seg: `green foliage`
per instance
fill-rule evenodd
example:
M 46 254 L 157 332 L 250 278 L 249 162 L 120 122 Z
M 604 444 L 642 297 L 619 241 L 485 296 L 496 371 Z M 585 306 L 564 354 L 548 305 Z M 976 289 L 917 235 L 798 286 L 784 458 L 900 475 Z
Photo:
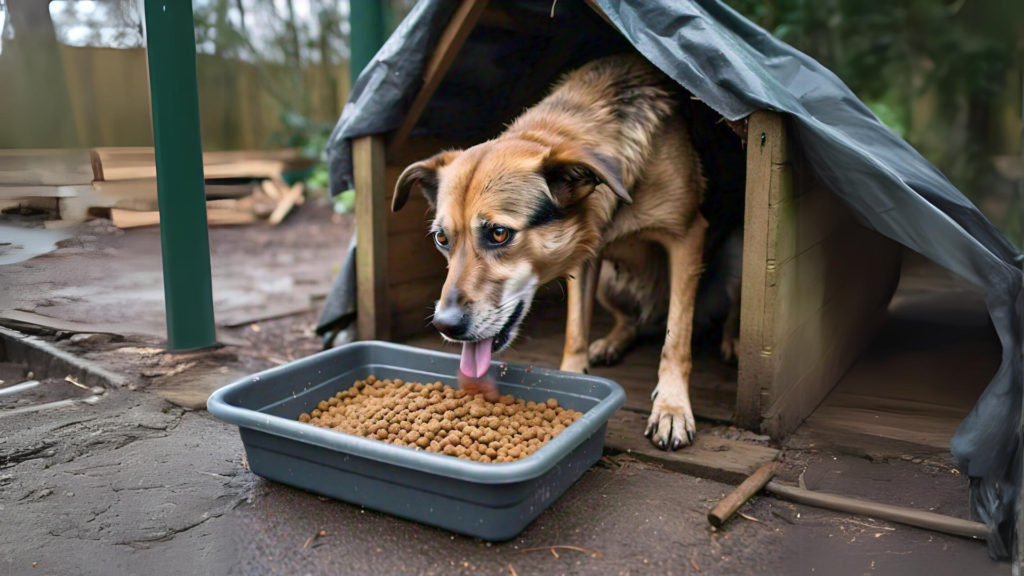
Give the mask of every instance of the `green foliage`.
M 815 58 L 838 75 L 894 132 L 904 137 L 940 167 L 951 170 L 954 182 L 969 184 L 975 182 L 974 159 L 963 161 L 964 146 L 950 146 L 957 119 L 967 113 L 967 124 L 987 120 L 969 117 L 987 102 L 1006 90 L 1009 73 L 1019 55 L 1018 37 L 1024 30 L 1024 4 L 1017 0 L 991 0 L 969 3 L 964 0 L 897 0 L 885 2 L 854 0 L 726 0 L 727 3 L 779 38 Z M 932 126 L 913 126 L 915 101 L 927 94 L 933 94 L 937 108 L 931 116 Z M 986 142 L 967 143 L 967 155 L 984 154 Z M 983 128 L 975 126 L 976 132 L 967 138 L 984 139 Z
M 280 113 L 280 120 L 284 128 L 272 137 L 272 143 L 277 146 L 299 149 L 301 157 L 311 159 L 319 159 L 324 151 L 332 129 L 332 125 L 328 123 L 317 123 L 294 111 L 287 110 Z

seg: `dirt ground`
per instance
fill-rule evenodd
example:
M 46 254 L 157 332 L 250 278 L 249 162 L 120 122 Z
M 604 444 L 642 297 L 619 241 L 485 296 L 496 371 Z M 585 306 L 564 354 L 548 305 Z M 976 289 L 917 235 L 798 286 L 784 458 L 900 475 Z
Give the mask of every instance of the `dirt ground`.
M 45 574 L 245 574 L 719 574 L 723 575 L 1010 574 L 1009 564 L 989 561 L 985 544 L 862 517 L 851 517 L 759 496 L 721 530 L 710 529 L 704 515 L 732 486 L 668 471 L 623 455 L 607 456 L 515 540 L 496 544 L 459 536 L 263 480 L 247 470 L 238 431 L 197 408 L 203 392 L 250 373 L 317 352 L 321 346 L 311 331 L 323 294 L 351 234 L 351 222 L 308 207 L 280 227 L 217 228 L 211 233 L 218 315 L 239 311 L 238 301 L 248 302 L 247 315 L 271 308 L 280 294 L 302 292 L 311 302 L 307 311 L 218 329 L 236 344 L 206 353 L 173 356 L 162 351 L 162 302 L 159 297 L 159 236 L 149 229 L 118 233 L 106 229 L 60 243 L 57 251 L 0 268 L 3 285 L 0 312 L 19 309 L 84 325 L 107 325 L 118 337 L 75 341 L 74 329 L 36 329 L 39 336 L 62 349 L 125 376 L 124 386 L 87 391 L 59 377 L 42 380 L 31 392 L 0 396 L 0 575 Z M 789 441 L 783 455 L 783 480 L 802 481 L 810 488 L 967 517 L 966 482 L 946 452 L 891 440 L 867 439 L 863 450 L 853 450 L 831 432 L 803 428 Z M 31 367 L 0 364 L 0 388 L 28 378 Z M 70 399 L 72 403 L 31 412 L 34 405 Z

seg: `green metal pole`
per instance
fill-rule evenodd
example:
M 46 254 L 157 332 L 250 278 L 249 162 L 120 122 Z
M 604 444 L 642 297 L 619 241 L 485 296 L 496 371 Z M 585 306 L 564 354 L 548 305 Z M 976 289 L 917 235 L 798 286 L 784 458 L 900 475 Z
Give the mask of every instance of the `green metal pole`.
M 386 20 L 386 14 L 388 10 L 388 0 L 350 0 L 350 77 L 353 84 L 365 67 L 372 59 L 387 39 Z
M 216 345 L 212 294 L 211 269 L 199 117 L 194 26 L 191 2 L 184 0 L 145 0 L 145 12 L 149 74 L 156 159 L 166 317 L 168 332 L 168 350 L 186 350 Z

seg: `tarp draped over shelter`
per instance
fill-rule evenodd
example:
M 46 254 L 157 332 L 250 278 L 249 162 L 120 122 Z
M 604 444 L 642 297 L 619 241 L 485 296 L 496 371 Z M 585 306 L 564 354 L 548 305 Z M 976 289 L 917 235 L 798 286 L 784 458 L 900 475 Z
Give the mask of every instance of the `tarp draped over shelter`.
M 986 290 L 988 310 L 1003 347 L 1002 363 L 991 383 L 953 438 L 951 450 L 970 479 L 972 511 L 994 530 L 989 542 L 992 555 L 1007 558 L 1013 532 L 1015 505 L 1021 481 L 1021 424 L 1024 371 L 1021 352 L 1022 256 L 991 224 L 967 198 L 912 147 L 888 130 L 839 78 L 816 61 L 773 37 L 722 3 L 714 0 L 596 0 L 619 33 L 597 18 L 583 2 L 559 2 L 552 19 L 550 0 L 516 0 L 502 5 L 532 17 L 548 17 L 554 23 L 548 36 L 528 39 L 514 33 L 471 34 L 450 73 L 430 103 L 414 134 L 458 140 L 482 139 L 493 135 L 505 119 L 501 112 L 518 108 L 537 96 L 512 89 L 527 80 L 551 84 L 561 72 L 597 57 L 631 46 L 711 108 L 732 121 L 764 108 L 784 113 L 792 118 L 796 139 L 814 172 L 852 211 L 860 223 L 920 253 Z M 423 0 L 414 9 L 358 79 L 327 147 L 334 194 L 352 187 L 351 138 L 395 130 L 422 83 L 422 71 L 436 41 L 458 3 L 444 0 Z M 544 55 L 540 47 L 568 36 L 570 57 L 548 78 L 530 78 L 534 61 Z M 350 309 L 351 304 L 334 301 L 333 309 Z M 342 290 L 350 300 L 354 290 Z M 459 80 L 475 85 L 471 91 Z

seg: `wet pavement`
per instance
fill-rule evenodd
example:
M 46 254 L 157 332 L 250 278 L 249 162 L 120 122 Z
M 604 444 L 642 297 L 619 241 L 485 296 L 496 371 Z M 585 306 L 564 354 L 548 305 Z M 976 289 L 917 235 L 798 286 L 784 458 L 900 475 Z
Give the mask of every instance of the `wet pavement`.
M 767 496 L 755 499 L 721 530 L 711 530 L 704 515 L 732 486 L 668 471 L 623 455 L 604 458 L 518 537 L 506 543 L 487 543 L 381 514 L 260 479 L 247 470 L 238 431 L 198 409 L 209 390 L 237 377 L 316 352 L 319 344 L 311 332 L 314 310 L 225 329 L 238 343 L 219 350 L 188 355 L 166 353 L 161 348 L 162 301 L 159 297 L 158 239 L 152 231 L 59 242 L 53 253 L 1 268 L 0 309 L 18 309 L 84 324 L 145 330 L 121 330 L 115 338 L 82 337 L 62 328 L 37 333 L 51 344 L 124 377 L 122 385 L 86 391 L 57 374 L 8 395 L 2 389 L 30 380 L 29 368 L 0 364 L 0 523 L 0 576 L 63 575 L 464 574 L 514 575 L 605 574 L 821 575 L 908 574 L 1010 574 L 1009 564 L 989 561 L 985 543 L 790 504 Z M 956 475 L 948 451 L 863 437 L 844 443 L 835 430 L 805 425 L 789 442 L 783 454 L 783 479 L 819 490 L 967 517 L 966 479 Z M 350 231 L 288 220 L 279 230 L 218 230 L 213 235 L 214 261 L 232 264 L 215 272 L 236 302 L 251 296 L 259 307 L 274 303 L 273 295 L 302 286 L 311 295 L 330 279 L 323 261 L 341 256 Z M 287 274 L 293 278 L 288 286 L 253 281 Z
M 43 574 L 210 574 L 684 574 L 1009 574 L 1009 565 L 989 562 L 984 544 L 864 518 L 830 513 L 761 496 L 721 530 L 711 530 L 703 516 L 732 487 L 660 469 L 624 455 L 604 458 L 520 536 L 510 542 L 493 544 L 413 523 L 260 479 L 246 469 L 238 432 L 202 411 L 184 410 L 143 390 L 107 389 L 99 402 L 30 413 L 0 415 L 0 575 Z M 939 465 L 922 467 L 905 461 L 880 462 L 816 450 L 792 455 L 810 488 L 877 498 L 880 485 L 898 501 L 962 517 L 967 503 L 951 501 L 963 491 L 959 480 Z M 920 502 L 904 501 L 913 491 L 896 486 L 928 486 Z

